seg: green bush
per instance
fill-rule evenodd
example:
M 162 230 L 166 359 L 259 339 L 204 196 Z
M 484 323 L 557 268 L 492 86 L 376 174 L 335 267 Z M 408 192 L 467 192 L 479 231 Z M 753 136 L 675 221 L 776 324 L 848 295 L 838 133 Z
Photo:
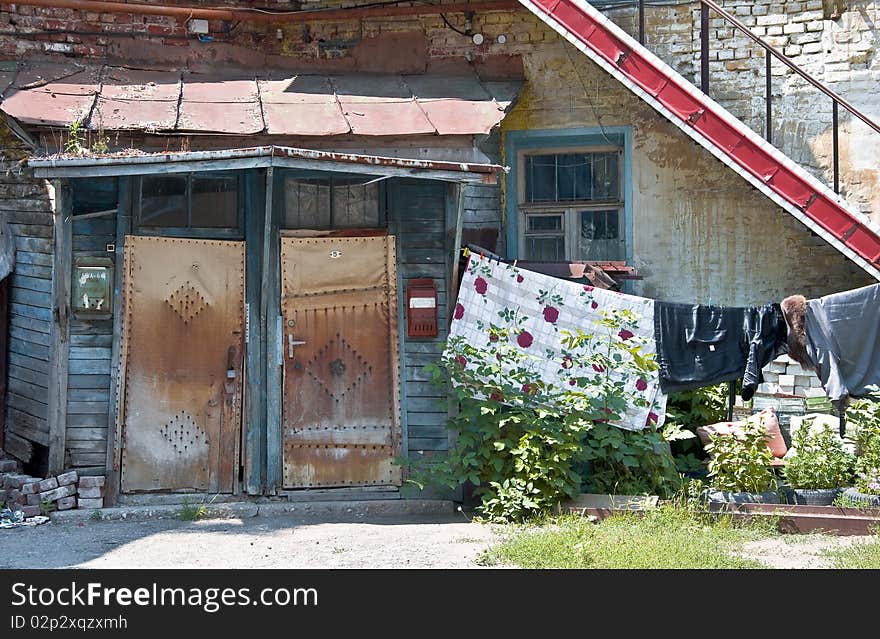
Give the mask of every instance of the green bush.
M 644 377 L 657 366 L 653 359 L 642 354 L 645 342 L 634 335 L 636 317 L 627 311 L 610 312 L 585 331 L 561 332 L 563 352 L 531 354 L 516 345 L 524 320 L 516 312 L 503 311 L 497 324 L 477 325 L 489 336 L 485 344 L 470 344 L 459 338 L 450 339 L 440 365 L 429 367 L 435 383 L 449 388 L 460 409 L 449 423 L 457 438 L 447 458 L 430 464 L 410 464 L 409 480 L 422 487 L 429 483 L 454 488 L 470 481 L 481 501 L 477 511 L 491 521 L 514 521 L 545 514 L 563 499 L 581 493 L 581 468 L 594 466 L 589 482 L 603 492 L 670 493 L 678 487 L 678 477 L 663 433 L 675 438 L 676 430 L 664 431 L 649 427 L 642 431 L 626 432 L 608 424 L 620 418 L 629 403 L 647 408 L 647 400 L 629 395 L 623 380 Z M 543 382 L 531 367 L 535 359 L 555 361 L 559 365 L 558 383 L 552 386 Z
M 836 488 L 850 485 L 853 477 L 854 456 L 845 449 L 842 441 L 827 424 L 820 430 L 814 430 L 806 421 L 794 434 L 792 442 L 795 453 L 788 461 L 783 471 L 784 477 L 792 488 L 801 489 L 821 489 Z
M 695 471 L 702 467 L 701 461 L 706 455 L 696 435 L 696 429 L 705 425 L 725 421 L 727 414 L 728 383 L 670 394 L 667 399 L 666 418 L 665 423 L 671 426 L 676 424 L 683 433 L 688 431 L 692 435 L 687 438 L 680 438 L 672 443 L 672 450 L 677 468 L 680 472 Z
M 709 483 L 711 487 L 726 491 L 759 493 L 776 488 L 776 480 L 771 464 L 773 457 L 766 440 L 766 433 L 762 417 L 760 421 L 748 420 L 744 423 L 742 437 L 714 434 L 705 449 L 710 455 L 708 470 Z
M 854 403 L 847 411 L 847 417 L 850 423 L 855 425 L 856 454 L 855 471 L 855 486 L 859 492 L 866 494 L 880 494 L 880 402 L 875 402 L 868 400 L 860 400 Z

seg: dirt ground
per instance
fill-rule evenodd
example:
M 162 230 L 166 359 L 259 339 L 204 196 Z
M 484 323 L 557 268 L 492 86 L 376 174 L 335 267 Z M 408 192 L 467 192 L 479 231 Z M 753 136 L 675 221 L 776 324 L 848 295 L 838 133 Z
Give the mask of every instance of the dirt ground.
M 187 568 L 480 568 L 476 561 L 481 552 L 500 540 L 503 528 L 470 522 L 466 514 L 447 515 L 402 515 L 329 519 L 298 515 L 286 515 L 225 519 L 208 519 L 194 522 L 166 519 L 139 521 L 94 521 L 51 523 L 36 527 L 0 530 L 0 568 Z M 782 537 L 747 543 L 741 554 L 779 569 L 828 568 L 822 551 L 833 546 L 845 546 L 866 538 L 862 537 L 837 537 L 812 535 Z
M 496 536 L 491 527 L 469 522 L 466 515 L 447 515 L 376 517 L 329 521 L 291 515 L 234 519 L 208 519 L 192 522 L 169 519 L 146 521 L 100 521 L 49 523 L 37 527 L 0 530 L 0 568 L 52 568 L 75 567 L 100 568 L 474 568 L 476 557 L 493 543 Z

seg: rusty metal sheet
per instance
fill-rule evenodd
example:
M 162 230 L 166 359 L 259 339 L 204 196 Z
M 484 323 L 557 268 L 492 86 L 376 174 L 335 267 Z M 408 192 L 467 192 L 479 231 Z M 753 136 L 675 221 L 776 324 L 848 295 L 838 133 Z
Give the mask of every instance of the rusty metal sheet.
M 74 95 L 84 95 L 95 94 L 100 87 L 102 67 L 84 67 L 75 63 L 65 64 L 43 63 L 36 64 L 26 63 L 21 66 L 15 81 L 15 87 L 19 89 L 40 91 L 46 93 L 62 93 Z
M 124 383 L 124 406 L 121 415 L 123 439 L 121 473 L 123 492 L 167 490 L 192 490 L 233 493 L 239 454 L 242 401 L 242 364 L 244 356 L 244 242 L 127 236 L 124 284 L 125 308 L 123 321 Z
M 494 100 L 484 101 L 464 101 L 453 99 L 420 99 L 419 103 L 439 135 L 467 134 L 489 134 L 493 128 L 499 124 L 504 117 L 505 111 Z
M 359 135 L 380 136 L 428 134 L 436 133 L 436 129 L 426 116 L 424 112 L 414 100 L 388 101 L 369 101 L 363 102 L 358 99 L 344 99 L 340 96 L 340 102 L 345 116 L 351 128 L 352 133 Z
M 400 450 L 395 252 L 393 235 L 364 237 L 282 238 L 282 308 L 284 363 L 283 453 L 283 483 L 286 488 L 311 487 L 400 485 L 400 468 L 391 462 Z
M 327 76 L 320 75 L 287 75 L 280 77 L 276 77 L 258 81 L 261 100 L 265 103 L 322 103 L 336 100 L 335 92 Z
M 264 130 L 264 126 L 259 102 L 237 102 L 219 103 L 197 102 L 188 101 L 184 99 L 180 104 L 180 110 L 177 125 L 177 130 L 243 134 L 241 135 L 258 133 Z
M 487 81 L 482 84 L 500 106 L 506 109 L 516 100 L 522 88 L 522 81 Z
M 102 96 L 97 101 L 90 124 L 90 128 L 103 128 L 109 130 L 171 130 L 175 128 L 178 114 L 178 101 L 135 100 L 127 100 L 107 99 Z
M 101 97 L 114 100 L 125 100 L 134 102 L 145 101 L 179 101 L 181 90 L 181 73 L 133 70 L 124 68 L 108 68 L 105 73 L 101 88 Z
M 237 102 L 250 103 L 258 101 L 259 94 L 256 80 L 252 78 L 234 78 L 195 74 L 185 74 L 183 78 L 183 101 L 218 103 L 233 103 Z
M 408 87 L 414 96 L 420 101 L 427 99 L 451 99 L 463 101 L 491 101 L 493 96 L 484 89 L 476 75 L 468 75 L 449 76 L 435 75 L 412 75 L 402 76 L 402 80 Z
M 95 100 L 94 95 L 79 95 L 57 94 L 52 95 L 32 90 L 18 91 L 3 100 L 2 109 L 6 114 L 24 123 L 28 124 L 66 127 L 75 121 L 84 119 L 90 112 Z
M 266 124 L 267 133 L 271 135 L 291 135 L 314 136 L 341 135 L 349 133 L 351 129 L 338 104 L 334 98 L 323 102 L 279 103 L 263 103 L 263 114 Z

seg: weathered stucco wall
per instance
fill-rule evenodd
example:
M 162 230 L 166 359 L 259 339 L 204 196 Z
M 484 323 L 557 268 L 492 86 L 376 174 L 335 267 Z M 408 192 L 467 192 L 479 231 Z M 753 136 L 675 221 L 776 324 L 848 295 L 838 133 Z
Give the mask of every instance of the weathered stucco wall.
M 797 292 L 813 296 L 861 285 L 870 281 L 831 248 L 700 147 L 583 56 L 572 53 L 562 41 L 546 44 L 542 51 L 523 55 L 528 88 L 503 124 L 503 131 L 568 127 L 631 126 L 633 131 L 632 171 L 634 264 L 645 279 L 635 284 L 634 293 L 671 301 L 712 301 L 719 304 L 758 304 Z
M 27 37 L 0 36 L 0 54 L 26 55 L 51 51 L 98 58 L 114 63 L 142 61 L 141 66 L 187 68 L 198 71 L 235 67 L 273 67 L 335 71 L 439 72 L 469 64 L 485 75 L 515 71 L 520 55 L 527 83 L 518 103 L 501 130 L 630 126 L 633 131 L 633 262 L 645 279 L 635 284 L 635 292 L 657 298 L 737 304 L 760 303 L 794 292 L 815 295 L 864 284 L 868 280 L 842 257 L 696 145 L 525 11 L 476 13 L 471 28 L 485 35 L 486 43 L 480 46 L 448 27 L 440 16 L 374 18 L 357 21 L 270 25 L 243 22 L 235 26 L 211 22 L 214 42 L 200 42 L 186 35 L 184 23 L 172 18 L 53 11 L 50 22 L 44 10 L 18 6 L 15 14 L 0 12 L 0 22 Z M 861 91 L 873 99 L 874 85 L 863 80 L 875 72 L 865 42 L 874 42 L 869 28 L 876 4 L 863 3 L 836 21 L 823 19 L 821 0 L 740 2 L 733 0 L 723 3 L 747 23 L 763 29 L 772 37 L 780 27 L 790 54 L 821 65 L 822 79 L 838 82 L 840 92 Z M 714 28 L 712 94 L 761 132 L 763 53 L 748 47 L 716 21 Z M 648 7 L 648 45 L 687 77 L 697 79 L 698 2 Z M 789 93 L 776 109 L 780 140 L 794 158 L 821 171 L 823 140 L 831 135 L 821 120 L 824 108 L 801 98 L 796 83 L 780 80 L 778 91 Z M 468 191 L 466 227 L 475 235 L 502 224 L 499 190 L 490 186 Z M 853 148 L 869 150 L 858 155 L 845 150 L 844 173 L 851 163 L 863 167 L 859 189 L 847 176 L 848 194 L 869 209 L 875 168 L 871 148 L 853 139 Z M 628 29 L 634 30 L 633 8 L 611 9 L 608 14 Z M 39 30 L 73 25 L 75 33 L 44 34 Z M 448 21 L 459 29 L 466 27 L 463 14 L 449 14 Z M 89 30 L 106 32 L 105 36 L 87 36 Z M 496 41 L 500 33 L 507 37 L 503 45 Z M 308 6 L 339 5 L 332 1 Z

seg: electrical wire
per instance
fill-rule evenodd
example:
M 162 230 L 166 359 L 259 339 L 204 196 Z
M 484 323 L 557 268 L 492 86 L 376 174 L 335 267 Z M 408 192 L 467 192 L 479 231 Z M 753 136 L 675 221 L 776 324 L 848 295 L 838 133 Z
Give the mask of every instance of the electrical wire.
M 461 30 L 452 25 L 443 13 L 439 13 L 440 16 L 447 27 L 453 31 L 461 35 L 466 37 L 470 37 L 472 35 L 466 31 Z

